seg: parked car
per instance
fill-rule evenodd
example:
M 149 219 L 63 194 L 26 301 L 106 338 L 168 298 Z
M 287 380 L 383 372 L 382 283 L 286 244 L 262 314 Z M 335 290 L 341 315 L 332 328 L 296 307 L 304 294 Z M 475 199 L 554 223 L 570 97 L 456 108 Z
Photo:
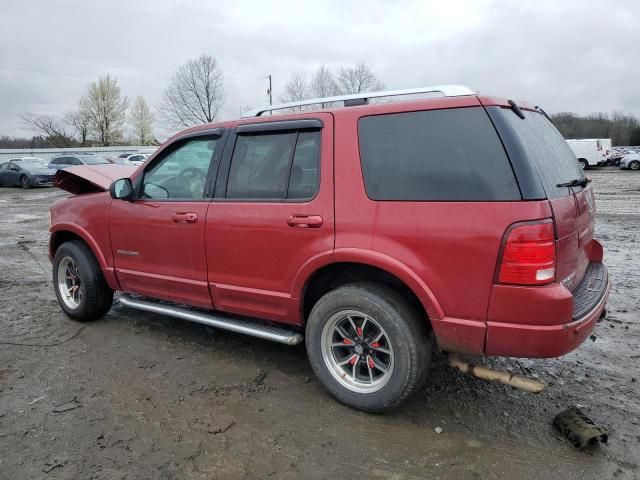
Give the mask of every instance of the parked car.
M 19 158 L 14 158 L 0 164 L 0 186 L 21 186 L 26 189 L 36 186 L 51 186 L 53 182 L 53 177 L 55 170 L 48 168 L 44 160 L 34 157 L 23 157 Z
M 611 164 L 615 166 L 619 166 L 620 165 L 620 161 L 622 157 L 629 154 L 634 153 L 634 152 L 626 148 L 620 147 L 613 147 L 610 156 Z
M 92 154 L 65 154 L 52 158 L 48 166 L 56 170 L 67 168 L 71 166 L 86 165 L 101 165 L 105 164 L 109 166 L 110 162 L 104 158 L 100 156 Z
M 113 157 L 106 159 L 111 163 L 122 165 L 141 165 L 150 156 L 147 154 L 136 153 L 134 154 L 128 153 L 124 153 L 116 157 Z
M 622 169 L 636 170 L 640 170 L 640 153 L 631 153 L 622 157 L 619 162 L 619 168 Z
M 386 92 L 317 99 L 258 109 L 252 117 L 191 128 L 170 138 L 144 166 L 82 167 L 57 173 L 56 184 L 74 194 L 50 206 L 50 252 L 56 296 L 64 313 L 80 322 L 100 318 L 110 309 L 116 290 L 121 304 L 288 344 L 305 342 L 310 363 L 319 380 L 339 401 L 358 409 L 379 412 L 394 409 L 428 380 L 432 335 L 441 351 L 480 355 L 543 358 L 561 356 L 578 347 L 588 337 L 604 313 L 610 287 L 601 244 L 594 238 L 595 203 L 592 188 L 566 142 L 540 109 L 528 103 L 478 95 L 463 86 L 429 87 L 418 92 L 442 92 L 445 97 L 401 102 L 368 104 L 368 99 L 390 94 Z M 305 105 L 344 102 L 346 107 L 270 116 L 261 113 Z

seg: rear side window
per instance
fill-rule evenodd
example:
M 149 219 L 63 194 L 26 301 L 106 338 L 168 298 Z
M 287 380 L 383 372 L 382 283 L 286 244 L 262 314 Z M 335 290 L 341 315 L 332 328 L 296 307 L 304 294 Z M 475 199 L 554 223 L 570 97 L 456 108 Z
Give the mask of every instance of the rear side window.
M 584 179 L 584 174 L 573 152 L 563 137 L 550 121 L 541 113 L 525 111 L 525 119 L 521 119 L 509 109 L 500 108 L 493 111 L 500 117 L 513 133 L 528 162 L 533 165 L 539 177 L 548 198 L 557 198 L 569 195 L 571 191 L 566 187 L 558 187 L 558 183 L 565 183 L 575 179 Z M 575 191 L 579 191 L 582 187 L 572 187 Z
M 307 199 L 315 196 L 318 186 L 320 131 L 303 131 L 301 132 L 288 132 L 264 133 L 238 136 L 236 142 L 231 162 L 227 186 L 227 199 L 261 200 Z
M 499 201 L 520 200 L 521 196 L 510 163 L 494 127 L 482 107 L 423 111 L 365 117 L 359 120 L 359 142 L 362 167 L 367 195 L 374 200 L 435 201 Z

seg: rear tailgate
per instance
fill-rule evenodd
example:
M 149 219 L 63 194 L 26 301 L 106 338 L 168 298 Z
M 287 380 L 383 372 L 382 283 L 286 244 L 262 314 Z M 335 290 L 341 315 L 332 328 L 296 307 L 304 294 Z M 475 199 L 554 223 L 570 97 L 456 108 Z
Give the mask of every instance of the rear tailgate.
M 592 240 L 593 228 L 592 220 L 581 214 L 574 195 L 550 200 L 556 226 L 557 237 L 556 246 L 556 281 L 573 291 L 583 277 L 589 262 L 584 242 Z
M 574 291 L 585 275 L 589 262 L 589 242 L 593 239 L 594 225 L 594 201 L 591 187 L 575 187 L 559 186 L 559 184 L 584 179 L 584 174 L 574 154 L 562 136 L 542 112 L 533 110 L 530 106 L 522 106 L 523 118 L 507 105 L 483 101 L 505 145 L 525 200 L 547 198 L 552 208 L 556 229 L 557 246 L 556 259 L 556 281 L 563 284 L 569 291 Z

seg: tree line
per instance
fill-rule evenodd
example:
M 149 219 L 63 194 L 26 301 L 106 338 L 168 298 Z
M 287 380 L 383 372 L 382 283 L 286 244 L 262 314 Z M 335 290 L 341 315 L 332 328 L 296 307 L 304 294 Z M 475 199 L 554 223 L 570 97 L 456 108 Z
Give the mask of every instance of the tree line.
M 611 138 L 613 146 L 636 146 L 640 145 L 640 124 L 636 116 L 615 112 L 610 116 L 604 113 L 595 113 L 584 116 L 580 116 L 574 113 L 566 112 L 551 115 L 551 119 L 555 125 L 565 138 L 569 139 L 592 138 Z
M 214 57 L 204 54 L 181 64 L 168 81 L 159 104 L 153 110 L 143 96 L 138 96 L 131 102 L 123 95 L 116 78 L 105 74 L 89 84 L 86 92 L 77 100 L 77 108 L 62 115 L 23 112 L 20 116 L 24 126 L 39 133 L 29 139 L 0 137 L 0 148 L 39 148 L 129 144 L 150 145 L 158 143 L 153 133 L 155 121 L 159 120 L 169 127 L 180 129 L 214 121 L 224 103 L 224 84 L 223 73 Z M 294 71 L 286 83 L 280 101 L 286 103 L 318 98 L 383 90 L 385 85 L 366 63 L 359 63 L 351 66 L 343 66 L 333 71 L 323 64 L 311 73 Z M 611 115 L 597 113 L 585 116 L 564 112 L 550 117 L 565 138 L 611 138 L 613 145 L 640 145 L 640 125 L 636 117 L 616 112 Z M 125 139 L 125 128 L 128 124 L 130 137 Z M 303 111 L 305 107 L 295 107 L 294 111 Z M 321 109 L 332 105 L 321 104 Z
M 79 98 L 76 109 L 63 115 L 56 115 L 27 112 L 20 115 L 23 125 L 39 134 L 27 139 L 0 137 L 0 148 L 33 148 L 86 146 L 93 145 L 106 146 L 130 143 L 145 145 L 158 143 L 153 133 L 154 121 L 159 120 L 168 126 L 179 129 L 214 121 L 224 103 L 224 88 L 223 73 L 214 57 L 204 54 L 197 58 L 188 60 L 175 71 L 162 94 L 161 102 L 153 110 L 143 96 L 138 96 L 131 105 L 127 97 L 123 96 L 116 78 L 108 75 L 99 78 L 88 86 L 87 92 Z M 313 73 L 308 82 L 305 73 L 294 73 L 285 85 L 281 101 L 288 102 L 314 97 L 323 97 L 383 89 L 384 85 L 365 63 L 360 63 L 353 66 L 340 67 L 335 73 L 323 65 Z M 124 130 L 127 124 L 132 135 L 125 139 Z

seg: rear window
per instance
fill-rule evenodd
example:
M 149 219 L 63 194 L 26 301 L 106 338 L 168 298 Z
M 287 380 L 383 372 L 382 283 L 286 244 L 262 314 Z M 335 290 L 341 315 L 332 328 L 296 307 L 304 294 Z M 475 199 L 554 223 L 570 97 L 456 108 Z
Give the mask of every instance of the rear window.
M 573 152 L 563 137 L 555 127 L 543 114 L 530 111 L 524 111 L 525 119 L 521 119 L 512 110 L 505 108 L 501 108 L 496 111 L 511 129 L 524 153 L 528 162 L 532 164 L 537 172 L 545 192 L 548 198 L 557 198 L 569 195 L 571 191 L 566 187 L 556 187 L 560 183 L 565 183 L 575 179 L 584 179 L 584 174 Z M 580 191 L 582 187 L 572 187 L 576 191 Z
M 521 196 L 510 163 L 494 127 L 482 107 L 412 112 L 365 117 L 359 120 L 359 144 L 365 186 L 368 197 L 374 200 L 436 201 L 499 201 L 520 200 Z

